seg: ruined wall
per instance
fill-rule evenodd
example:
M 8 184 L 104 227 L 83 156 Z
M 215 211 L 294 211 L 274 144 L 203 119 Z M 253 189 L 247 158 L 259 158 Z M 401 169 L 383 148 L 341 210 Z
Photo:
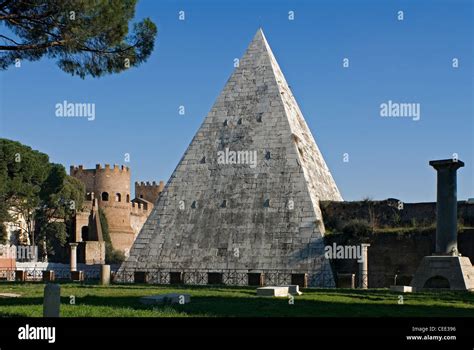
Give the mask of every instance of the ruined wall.
M 325 245 L 331 245 L 335 243 L 339 245 L 358 245 L 362 243 L 371 243 L 368 252 L 369 274 L 369 288 L 387 287 L 393 284 L 397 274 L 397 284 L 410 284 L 412 277 L 424 256 L 431 255 L 435 249 L 436 221 L 436 203 L 403 203 L 403 208 L 399 205 L 398 200 L 387 200 L 385 201 L 336 202 L 325 202 L 321 205 L 324 221 L 327 231 L 332 233 L 325 236 Z M 462 201 L 458 203 L 458 249 L 463 256 L 468 256 L 474 263 L 474 204 Z M 356 260 L 348 259 L 334 259 L 331 263 L 335 276 L 339 273 L 355 273 L 357 277 L 359 267 Z M 371 233 L 360 235 L 354 234 L 346 228 L 352 224 L 355 220 L 363 221 Z
M 377 227 L 407 227 L 430 226 L 436 224 L 436 202 L 408 203 L 404 203 L 400 202 L 396 199 L 388 199 L 381 201 L 373 201 L 335 202 L 325 201 L 320 203 L 326 229 L 333 230 L 340 230 L 344 224 L 353 219 L 359 219 L 364 220 Z M 474 227 L 474 203 L 469 203 L 466 201 L 458 201 L 458 220 L 460 224 Z
M 369 276 L 369 288 L 376 288 L 388 287 L 394 284 L 394 278 L 397 274 L 397 284 L 402 284 L 409 285 L 412 277 L 424 256 L 431 255 L 435 247 L 435 228 L 401 233 L 376 233 L 363 241 L 371 244 L 368 250 Z M 469 257 L 472 264 L 474 261 L 474 229 L 461 229 L 458 235 L 458 247 L 461 254 Z M 339 273 L 355 273 L 358 281 L 359 266 L 356 260 L 349 259 L 331 260 L 331 262 L 335 276 Z M 352 245 L 359 244 L 360 241 L 352 240 L 344 234 L 334 234 L 325 236 L 325 241 L 327 245 L 338 244 L 348 244 Z

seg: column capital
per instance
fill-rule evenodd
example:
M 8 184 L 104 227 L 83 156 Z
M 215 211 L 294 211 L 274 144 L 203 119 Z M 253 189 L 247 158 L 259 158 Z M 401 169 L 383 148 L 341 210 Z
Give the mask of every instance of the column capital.
M 464 162 L 460 160 L 454 159 L 446 159 L 442 160 L 435 160 L 429 161 L 429 165 L 430 165 L 437 170 L 443 169 L 450 168 L 455 170 L 459 168 L 464 167 Z

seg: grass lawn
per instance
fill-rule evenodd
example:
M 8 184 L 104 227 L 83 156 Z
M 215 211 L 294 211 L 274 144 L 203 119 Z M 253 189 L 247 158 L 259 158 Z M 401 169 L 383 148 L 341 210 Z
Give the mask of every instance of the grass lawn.
M 165 286 L 137 285 L 114 285 L 107 287 L 83 284 L 61 284 L 61 316 L 68 317 L 210 317 L 222 316 L 259 317 L 303 316 L 308 317 L 425 317 L 474 316 L 474 293 L 464 292 L 442 292 L 403 294 L 404 303 L 399 305 L 399 294 L 383 289 L 368 290 L 328 289 L 304 289 L 303 295 L 295 297 L 294 304 L 290 304 L 288 298 L 257 298 L 254 287 Z M 20 316 L 42 317 L 42 301 L 44 284 L 38 283 L 17 284 L 13 283 L 0 283 L 0 293 L 16 293 L 22 296 L 18 298 L 0 298 L 0 317 Z M 184 305 L 173 305 L 151 306 L 139 304 L 139 298 L 143 296 L 171 292 L 191 294 L 191 303 Z M 70 304 L 71 296 L 75 297 L 75 305 Z

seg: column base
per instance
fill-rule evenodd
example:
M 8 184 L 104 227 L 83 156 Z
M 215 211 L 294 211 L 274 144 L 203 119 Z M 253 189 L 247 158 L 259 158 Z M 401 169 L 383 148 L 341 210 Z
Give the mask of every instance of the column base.
M 474 269 L 468 257 L 442 255 L 424 256 L 413 278 L 411 285 L 416 291 L 427 290 L 465 290 L 474 291 Z

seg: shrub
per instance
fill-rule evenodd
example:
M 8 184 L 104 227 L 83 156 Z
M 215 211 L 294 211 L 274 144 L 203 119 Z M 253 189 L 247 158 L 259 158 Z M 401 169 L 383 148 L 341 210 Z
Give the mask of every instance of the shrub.
M 125 260 L 125 256 L 123 252 L 118 250 L 112 250 L 112 252 L 107 256 L 106 257 L 106 263 L 109 264 L 120 264 Z
M 348 222 L 344 225 L 342 230 L 344 234 L 351 235 L 349 236 L 356 237 L 365 237 L 369 236 L 373 233 L 373 229 L 369 223 L 367 221 L 359 219 L 353 219 Z

